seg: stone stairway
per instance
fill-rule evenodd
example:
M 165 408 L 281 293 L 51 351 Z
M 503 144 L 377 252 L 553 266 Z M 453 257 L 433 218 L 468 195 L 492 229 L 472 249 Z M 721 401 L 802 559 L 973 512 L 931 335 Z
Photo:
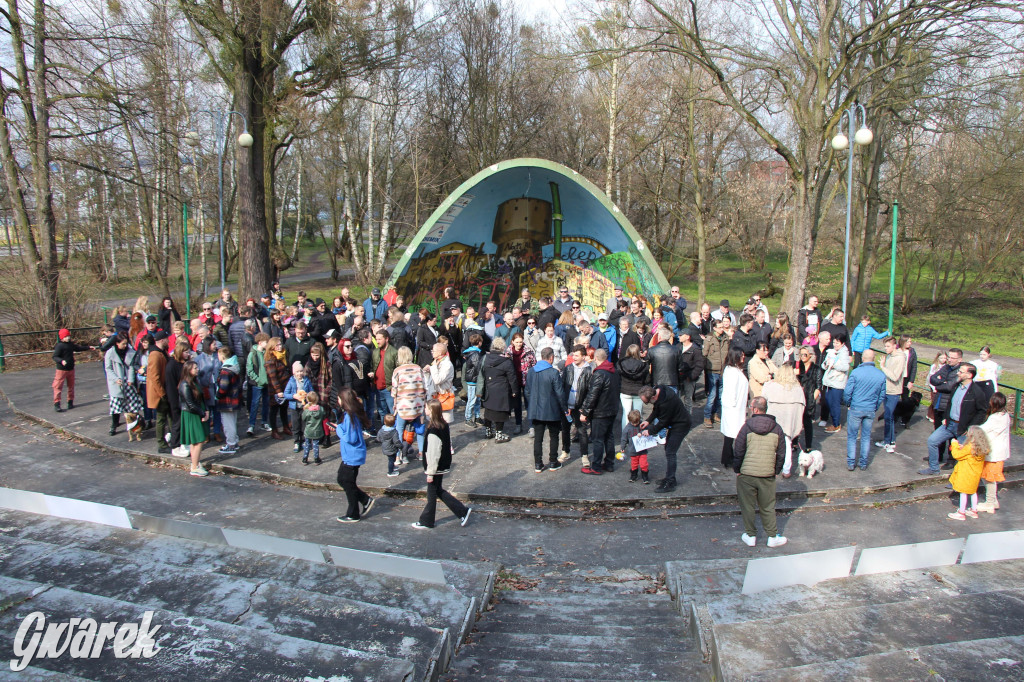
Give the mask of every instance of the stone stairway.
M 116 659 L 108 646 L 98 660 L 70 658 L 36 659 L 25 673 L 11 673 L 6 663 L 1 674 L 29 679 L 259 680 L 349 679 L 354 680 L 433 680 L 445 669 L 458 642 L 471 624 L 487 590 L 489 571 L 466 564 L 443 562 L 448 584 L 440 585 L 169 536 L 0 509 L 0 640 L 11 642 L 26 615 L 41 610 L 49 622 L 59 623 L 74 618 L 92 618 L 98 621 L 139 622 L 144 611 L 154 611 L 152 624 L 162 626 L 156 638 L 161 650 L 150 659 Z
M 905 571 L 830 580 L 811 587 L 798 585 L 747 595 L 738 593 L 743 580 L 739 562 L 721 561 L 718 566 L 710 562 L 680 562 L 668 568 L 680 601 L 692 600 L 702 639 L 709 644 L 718 679 L 727 682 L 742 680 L 811 681 L 830 679 L 855 680 L 1024 680 L 1024 590 L 1021 586 L 1024 561 L 1002 561 Z
M 617 570 L 534 567 L 502 571 L 497 578 L 492 606 L 476 624 L 444 679 L 453 682 L 485 681 L 570 680 L 693 681 L 710 680 L 710 670 L 687 634 L 687 624 L 657 576 L 657 567 Z

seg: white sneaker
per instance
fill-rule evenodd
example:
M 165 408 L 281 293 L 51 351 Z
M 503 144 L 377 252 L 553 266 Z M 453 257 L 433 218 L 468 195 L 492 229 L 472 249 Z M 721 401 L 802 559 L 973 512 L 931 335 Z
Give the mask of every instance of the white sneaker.
M 468 507 L 465 515 L 460 521 L 460 525 L 464 527 L 467 523 L 469 518 L 472 511 L 472 507 Z
M 209 475 L 209 473 L 200 463 L 197 467 L 190 469 L 190 475 L 198 477 L 204 477 Z
M 563 463 L 567 462 L 570 458 L 571 456 L 569 452 L 567 452 L 563 451 L 558 457 L 558 462 Z
M 896 447 L 894 443 L 890 444 L 885 445 L 885 449 L 887 453 L 895 453 L 896 451 Z
M 777 535 L 776 536 L 768 539 L 767 544 L 768 548 L 773 548 L 780 547 L 786 544 L 788 540 L 785 536 Z
M 874 443 L 874 444 L 876 448 L 884 448 L 887 444 L 882 441 L 878 441 Z
M 750 536 L 744 532 L 741 536 L 741 540 L 749 547 L 754 547 L 756 544 L 756 536 Z
M 826 421 L 822 420 L 820 421 L 819 421 L 818 425 L 820 428 L 824 428 L 827 424 Z
M 271 432 L 273 431 L 272 427 L 268 424 L 264 423 L 261 427 L 262 431 L 267 432 Z
M 183 445 L 172 450 L 172 455 L 179 458 L 184 458 L 189 457 L 190 454 L 188 446 Z

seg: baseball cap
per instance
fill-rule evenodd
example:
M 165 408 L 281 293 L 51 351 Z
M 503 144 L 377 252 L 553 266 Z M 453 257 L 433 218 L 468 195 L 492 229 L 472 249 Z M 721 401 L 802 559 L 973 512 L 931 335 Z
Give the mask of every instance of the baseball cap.
M 597 319 L 599 320 L 603 320 L 607 321 L 608 320 L 608 316 L 607 314 L 603 312 L 599 314 Z
M 378 288 L 374 288 L 371 293 L 372 296 L 380 296 L 382 291 Z
M 70 337 L 70 332 L 67 328 L 63 328 L 59 330 L 58 335 L 59 339 L 65 339 Z
M 152 314 L 151 314 L 146 317 L 146 322 L 157 322 L 158 320 L 157 316 Z
M 324 334 L 325 338 L 335 338 L 335 337 L 340 335 L 336 329 L 330 329 Z
M 159 341 L 159 340 L 168 338 L 169 334 L 163 330 L 159 330 L 152 335 L 154 341 Z
M 620 284 L 615 284 L 613 288 L 616 291 L 623 291 L 623 286 Z
M 725 307 L 730 307 L 730 304 L 728 299 L 722 299 L 720 302 L 720 306 Z
M 271 294 L 268 292 L 261 295 L 261 299 L 268 299 L 272 298 Z

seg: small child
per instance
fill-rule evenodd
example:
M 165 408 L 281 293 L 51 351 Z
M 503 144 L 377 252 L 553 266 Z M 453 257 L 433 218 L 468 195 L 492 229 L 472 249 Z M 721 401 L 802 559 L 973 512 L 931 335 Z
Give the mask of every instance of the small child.
M 324 436 L 323 422 L 325 413 L 319 404 L 319 397 L 317 393 L 310 391 L 305 394 L 305 406 L 301 412 L 302 433 L 304 437 L 302 463 L 307 466 L 311 447 L 314 454 L 314 463 L 318 465 L 322 463 L 319 453 L 320 442 Z
M 850 349 L 853 354 L 853 367 L 855 368 L 861 364 L 861 358 L 864 351 L 870 348 L 872 341 L 876 339 L 883 339 L 888 336 L 888 330 L 881 332 L 876 331 L 871 324 L 871 320 L 869 315 L 863 315 L 861 319 L 861 323 L 852 330 L 850 337 Z
M 284 393 L 284 397 L 288 402 L 288 407 L 290 415 L 290 423 L 294 439 L 293 452 L 298 453 L 302 447 L 303 441 L 303 396 L 307 396 L 314 390 L 309 378 L 305 376 L 304 367 L 297 361 L 292 364 L 292 376 L 287 383 Z
M 977 518 L 978 497 L 977 492 L 985 462 L 985 458 L 990 449 L 988 438 L 979 426 L 972 426 L 968 429 L 965 444 L 961 445 L 956 439 L 952 440 L 950 446 L 951 455 L 958 461 L 949 479 L 954 491 L 960 493 L 960 501 L 958 511 L 947 514 L 949 519 L 964 521 L 966 517 Z M 966 507 L 970 496 L 970 509 Z
M 805 329 L 806 335 L 802 343 L 805 346 L 814 346 L 818 344 L 818 326 L 813 324 L 807 326 Z
M 646 452 L 637 452 L 631 439 L 640 433 L 641 413 L 637 410 L 631 410 L 627 415 L 627 425 L 622 431 L 620 447 L 621 452 L 630 455 L 630 482 L 637 482 L 638 470 L 645 485 L 650 484 L 648 457 Z
M 388 461 L 387 477 L 396 477 L 400 475 L 396 465 L 401 462 L 400 453 L 404 455 L 409 446 L 403 439 L 401 434 L 394 428 L 396 419 L 392 413 L 384 416 L 382 428 L 378 431 L 376 438 L 381 444 L 384 453 Z

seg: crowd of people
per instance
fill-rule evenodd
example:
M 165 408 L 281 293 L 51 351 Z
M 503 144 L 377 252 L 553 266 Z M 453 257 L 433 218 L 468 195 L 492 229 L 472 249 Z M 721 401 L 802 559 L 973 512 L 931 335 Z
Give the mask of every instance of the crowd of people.
M 629 459 L 630 482 L 649 483 L 649 450 L 664 447 L 665 476 L 656 482 L 659 494 L 676 489 L 676 454 L 695 421 L 722 432 L 721 465 L 736 472 L 747 540 L 753 537 L 754 510 L 774 499 L 774 476 L 791 477 L 794 460 L 814 448 L 815 424 L 827 434 L 841 431 L 842 406 L 847 406 L 847 466 L 850 471 L 869 468 L 872 425 L 880 408 L 884 424 L 878 449 L 895 452 L 897 421 L 907 423 L 922 395 L 916 383 L 918 360 L 910 337 L 876 331 L 867 315 L 851 331 L 841 309 L 823 310 L 813 295 L 792 321 L 784 311 L 771 318 L 759 295 L 750 296 L 737 315 L 726 300 L 689 312 L 677 286 L 661 297 L 625 296 L 620 285 L 600 311 L 582 306 L 563 285 L 555 298 L 533 297 L 528 287 L 507 311 L 491 300 L 479 309 L 464 305 L 451 286 L 436 310 L 408 310 L 401 297 L 375 290 L 361 303 L 344 286 L 331 303 L 299 293 L 290 301 L 276 285 L 262 297 L 238 303 L 228 289 L 190 320 L 183 319 L 172 298 L 164 297 L 153 313 L 145 296 L 120 310 L 101 338 L 113 436 L 123 416 L 128 430 L 155 429 L 158 452 L 191 458 L 191 475 L 207 475 L 200 460 L 204 442 L 219 441 L 221 455 L 237 453 L 241 437 L 267 431 L 274 440 L 289 440 L 304 464 L 322 464 L 320 450 L 337 440 L 342 454 L 338 480 L 350 500 L 343 522 L 357 521 L 374 503 L 355 483 L 370 439 L 381 443 L 389 477 L 398 476 L 404 464 L 418 461 L 428 477 L 428 505 L 416 527 L 432 528 L 437 498 L 465 523 L 470 511 L 441 487 L 452 456 L 449 426 L 459 416 L 470 429 L 483 428 L 483 437 L 502 444 L 526 432 L 532 439 L 535 473 L 562 469 L 577 443 L 581 474 L 596 476 L 615 471 L 616 461 Z M 965 363 L 959 348 L 937 357 L 922 387 L 930 392 L 935 431 L 928 440 L 927 475 L 952 467 L 947 444 L 955 440 L 954 458 L 966 449 L 987 454 L 978 478 L 990 485 L 985 505 L 997 508 L 996 487 L 1010 446 L 1006 397 L 998 391 L 999 368 L 986 346 L 975 363 Z M 74 352 L 82 350 L 62 329 L 55 352 L 54 408 L 61 412 L 61 386 L 68 385 L 68 409 L 74 406 Z M 885 349 L 878 365 L 871 343 L 880 338 Z M 765 522 L 773 547 L 785 541 Z

